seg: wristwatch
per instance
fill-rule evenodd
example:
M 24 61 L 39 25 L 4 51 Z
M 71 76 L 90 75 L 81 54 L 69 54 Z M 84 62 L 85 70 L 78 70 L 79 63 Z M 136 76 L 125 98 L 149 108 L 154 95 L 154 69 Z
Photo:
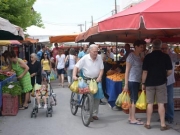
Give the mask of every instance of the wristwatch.
M 142 85 L 145 85 L 145 83 L 142 83 Z

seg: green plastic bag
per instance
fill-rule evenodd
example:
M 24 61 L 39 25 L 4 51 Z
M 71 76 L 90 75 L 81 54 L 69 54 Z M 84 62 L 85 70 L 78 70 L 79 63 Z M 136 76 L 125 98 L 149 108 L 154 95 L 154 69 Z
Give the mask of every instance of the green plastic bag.
M 77 80 L 73 82 L 70 87 L 70 90 L 75 93 L 78 93 L 78 80 Z

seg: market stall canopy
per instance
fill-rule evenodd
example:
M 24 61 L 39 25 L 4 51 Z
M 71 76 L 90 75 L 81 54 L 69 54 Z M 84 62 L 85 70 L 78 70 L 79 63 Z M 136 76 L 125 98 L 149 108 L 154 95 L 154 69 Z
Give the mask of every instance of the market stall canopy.
M 74 34 L 65 35 L 53 36 L 49 37 L 50 43 L 54 43 L 67 42 L 75 42 L 76 37 L 80 34 L 78 33 L 72 33 Z
M 25 38 L 24 42 L 27 43 L 25 42 L 30 43 L 34 43 L 32 44 L 37 43 L 38 43 L 39 40 L 38 39 L 26 38 Z
M 84 42 L 84 36 L 85 32 L 82 32 L 84 33 L 80 33 L 75 39 L 76 44 L 77 43 L 80 42 Z
M 12 24 L 7 20 L 5 19 L 0 17 L 0 40 L 23 40 L 23 36 L 18 34 L 20 33 L 19 32 L 18 27 L 19 27 L 20 30 L 20 28 L 21 27 L 17 26 L 16 26 Z
M 115 35 L 119 37 L 119 40 L 124 39 L 129 39 L 130 42 L 139 38 L 143 39 L 148 38 L 171 37 L 180 34 L 180 10 L 179 6 L 180 4 L 180 0 L 147 0 L 143 2 L 128 9 L 118 13 L 98 23 L 99 28 L 98 30 L 99 32 L 104 34 Z
M 84 37 L 84 41 L 87 42 L 104 42 L 108 41 L 111 42 L 115 42 L 119 40 L 121 40 L 125 42 L 127 42 L 130 40 L 122 39 L 124 40 L 120 39 L 119 38 L 119 37 L 114 35 L 108 34 L 99 33 L 98 30 L 98 25 L 96 25 L 91 27 L 85 32 Z
M 13 44 L 17 45 L 21 45 L 21 43 L 19 41 L 15 40 L 0 40 L 0 46 L 5 46 Z

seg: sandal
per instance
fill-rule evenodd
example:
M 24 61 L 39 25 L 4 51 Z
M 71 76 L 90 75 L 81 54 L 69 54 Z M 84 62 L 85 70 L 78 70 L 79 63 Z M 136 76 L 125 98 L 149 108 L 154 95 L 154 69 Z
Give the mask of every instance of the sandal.
M 170 128 L 170 126 L 166 125 L 162 127 L 162 125 L 160 129 L 162 131 L 163 131 L 171 129 Z
M 141 121 L 141 119 L 140 118 L 136 118 L 137 121 Z M 132 120 L 128 119 L 129 122 Z
M 96 116 L 91 117 L 95 120 L 96 120 L 100 119 Z
M 19 108 L 19 110 L 23 110 L 28 109 L 28 104 L 27 106 L 23 106 Z
M 130 122 L 129 124 L 139 125 L 143 125 L 144 123 L 140 121 L 135 121 L 137 122 Z
M 144 127 L 147 129 L 151 129 L 151 126 L 146 124 L 144 124 Z

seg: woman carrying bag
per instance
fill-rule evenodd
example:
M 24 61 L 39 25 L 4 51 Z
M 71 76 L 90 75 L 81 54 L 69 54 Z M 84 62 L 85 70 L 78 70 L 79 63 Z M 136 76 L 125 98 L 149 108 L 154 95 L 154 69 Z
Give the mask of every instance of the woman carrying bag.
M 68 83 L 68 87 L 71 85 L 72 81 L 72 75 L 73 69 L 77 60 L 77 57 L 75 55 L 75 51 L 72 47 L 69 51 L 69 55 L 66 56 L 65 63 L 69 62 L 67 63 L 69 63 L 68 66 L 67 68 L 66 66 L 67 70 Z

